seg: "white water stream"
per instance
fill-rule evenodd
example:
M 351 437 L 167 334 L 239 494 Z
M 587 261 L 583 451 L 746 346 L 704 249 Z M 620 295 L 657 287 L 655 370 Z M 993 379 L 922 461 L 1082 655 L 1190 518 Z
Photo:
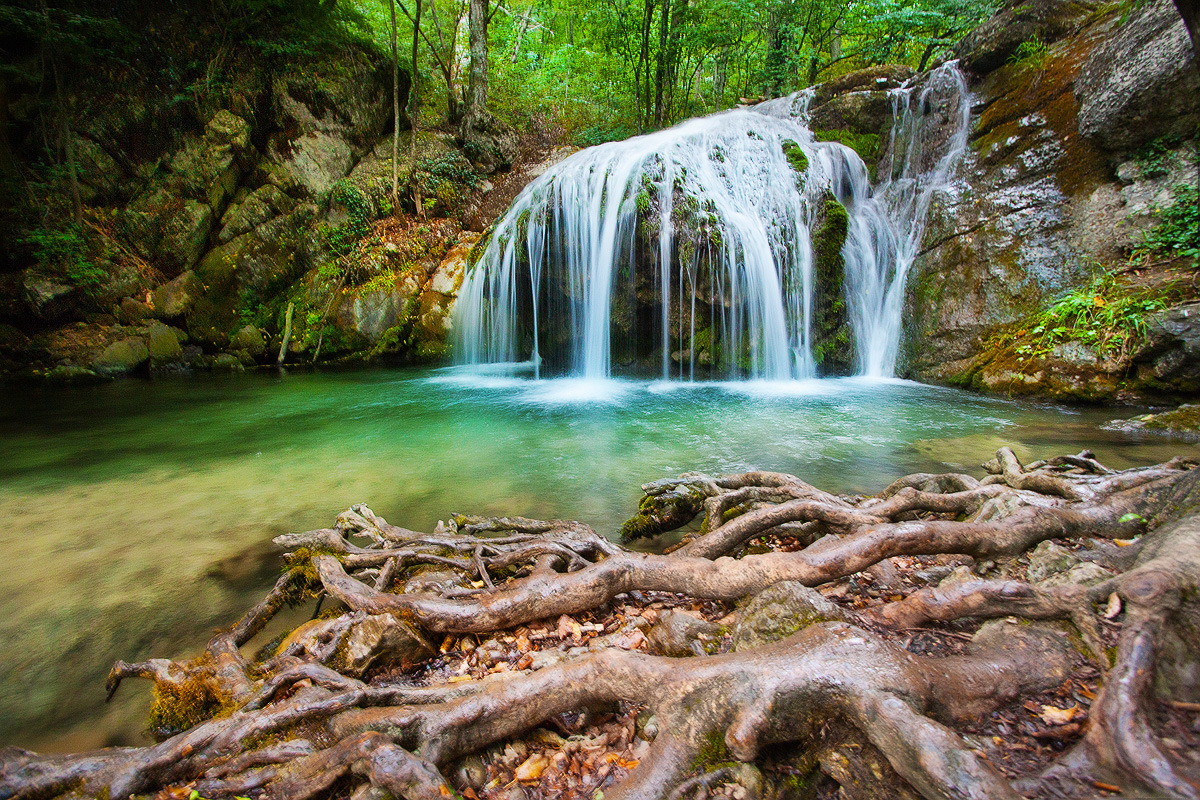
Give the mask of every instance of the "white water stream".
M 925 76 L 920 88 L 894 89 L 889 168 L 872 187 L 866 166 L 852 149 L 835 142 L 818 142 L 804 123 L 812 91 L 686 122 L 664 131 L 581 150 L 528 185 L 496 226 L 483 255 L 465 279 L 456 308 L 456 361 L 461 364 L 522 363 L 539 376 L 545 356 L 553 371 L 588 378 L 605 378 L 635 361 L 631 353 L 646 353 L 661 378 L 695 378 L 712 363 L 711 377 L 780 380 L 816 376 L 813 348 L 814 257 L 812 235 L 829 193 L 847 208 L 850 228 L 843 248 L 845 304 L 854 337 L 857 374 L 892 376 L 899 347 L 905 281 L 919 247 L 930 200 L 948 181 L 965 147 L 970 103 L 961 73 L 950 63 Z M 787 157 L 801 150 L 808 168 L 798 175 Z M 697 353 L 707 346 L 717 351 L 707 363 L 698 363 Z

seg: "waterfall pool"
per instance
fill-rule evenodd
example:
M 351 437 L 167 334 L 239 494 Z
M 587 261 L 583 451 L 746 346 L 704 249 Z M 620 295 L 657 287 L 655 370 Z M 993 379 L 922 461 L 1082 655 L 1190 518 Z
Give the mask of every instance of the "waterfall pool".
M 1102 431 L 1096 426 L 1122 412 L 1016 403 L 902 381 L 861 379 L 697 384 L 569 379 L 534 381 L 493 368 L 488 371 L 430 370 L 248 375 L 120 382 L 88 388 L 0 387 L 0 554 L 0 744 L 55 750 L 140 742 L 149 684 L 130 680 L 111 705 L 104 705 L 104 677 L 113 660 L 192 655 L 215 627 L 229 624 L 264 592 L 276 576 L 280 558 L 269 540 L 280 533 L 328 526 L 347 506 L 361 501 L 397 525 L 426 530 L 453 512 L 575 518 L 612 537 L 635 508 L 643 482 L 695 470 L 722 473 L 756 468 L 789 471 L 825 489 L 873 493 L 907 472 L 959 470 L 982 474 L 977 465 L 1006 443 L 1028 459 L 1093 448 L 1101 460 L 1116 468 L 1152 463 L 1199 447 Z

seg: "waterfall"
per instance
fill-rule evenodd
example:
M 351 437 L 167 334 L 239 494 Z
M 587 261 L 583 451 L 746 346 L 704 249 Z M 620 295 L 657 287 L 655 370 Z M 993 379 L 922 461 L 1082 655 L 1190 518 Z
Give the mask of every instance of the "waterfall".
M 837 142 L 817 142 L 805 122 L 813 90 L 685 122 L 667 130 L 581 150 L 529 183 L 491 232 L 484 251 L 465 277 L 455 310 L 455 353 L 458 364 L 527 363 L 534 371 L 601 379 L 619 371 L 682 379 L 747 377 L 774 380 L 815 377 L 853 349 L 858 374 L 892 375 L 900 338 L 904 282 L 918 250 L 929 202 L 950 176 L 965 145 L 969 104 L 962 76 L 951 63 L 927 75 L 921 86 L 893 91 L 894 120 L 886 148 L 887 171 L 873 188 L 866 166 L 853 150 Z M 839 277 L 841 286 L 822 286 L 821 271 Z

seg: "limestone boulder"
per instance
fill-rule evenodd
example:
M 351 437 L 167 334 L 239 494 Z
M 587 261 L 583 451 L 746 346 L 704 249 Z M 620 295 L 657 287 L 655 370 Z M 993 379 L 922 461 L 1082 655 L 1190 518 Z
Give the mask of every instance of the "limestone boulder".
M 129 373 L 146 363 L 150 355 L 145 339 L 139 336 L 123 338 L 106 347 L 91 363 L 91 369 L 100 374 L 109 375 L 117 375 Z
M 168 160 L 168 167 L 180 188 L 191 198 L 208 206 L 210 210 L 219 215 L 235 192 L 241 175 L 249 165 L 248 161 L 252 150 L 250 139 L 251 129 L 248 122 L 230 111 L 222 109 L 216 112 L 208 122 L 202 135 L 190 140 Z
M 242 200 L 231 205 L 222 218 L 218 239 L 220 243 L 224 244 L 239 236 L 249 232 L 280 214 L 289 214 L 296 208 L 296 202 L 273 184 L 266 184 L 251 192 Z
M 827 600 L 817 591 L 794 581 L 785 581 L 776 584 L 754 596 L 739 610 L 733 632 L 733 647 L 734 651 L 750 649 L 782 639 L 811 624 L 829 621 L 847 621 L 847 615 L 838 606 Z
M 231 346 L 237 351 L 244 351 L 254 358 L 262 357 L 267 351 L 266 337 L 262 331 L 253 325 L 246 325 L 239 329 L 231 338 Z
M 60 319 L 72 313 L 77 307 L 80 293 L 78 289 L 59 277 L 33 269 L 23 272 L 20 281 L 21 287 L 20 294 L 24 299 L 24 311 L 39 320 L 50 321 Z
M 982 75 L 1002 67 L 1017 51 L 1022 43 L 1036 39 L 1046 43 L 1057 41 L 1076 26 L 1087 8 L 1070 0 L 1006 0 L 999 11 L 962 39 L 954 48 L 954 54 L 964 70 Z
M 276 78 L 271 88 L 275 131 L 267 145 L 267 155 L 275 167 L 271 172 L 271 181 L 286 192 L 293 189 L 313 198 L 326 194 L 335 182 L 347 175 L 357 160 L 370 150 L 383 130 L 388 118 L 387 72 L 383 63 L 363 50 L 347 49 L 336 57 L 312 58 Z
M 194 297 L 199 288 L 194 272 L 187 271 L 168 282 L 156 288 L 153 293 L 151 302 L 155 315 L 167 319 L 171 319 L 184 316 L 190 308 Z
M 159 366 L 179 362 L 183 357 L 183 349 L 175 329 L 156 320 L 150 322 L 148 336 L 148 350 L 152 366 Z
M 1200 76 L 1188 32 L 1176 7 L 1170 0 L 1152 0 L 1130 10 L 1128 20 L 1091 52 L 1075 84 L 1074 91 L 1079 103 L 1079 131 L 1109 150 L 1127 150 L 1163 136 L 1192 136 L 1200 123 Z

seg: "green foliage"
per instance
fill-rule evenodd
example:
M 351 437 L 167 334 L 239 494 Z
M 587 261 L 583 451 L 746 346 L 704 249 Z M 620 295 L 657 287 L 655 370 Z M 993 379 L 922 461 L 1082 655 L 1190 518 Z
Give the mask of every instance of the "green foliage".
M 1131 292 L 1119 284 L 1110 272 L 1094 280 L 1089 286 L 1069 293 L 1029 320 L 1015 334 L 1018 343 L 1014 351 L 1021 357 L 1043 357 L 1049 355 L 1055 345 L 1073 342 L 1093 347 L 1100 356 L 1120 358 L 1128 356 L 1145 333 L 1145 315 L 1167 307 L 1161 298 L 1139 292 Z
M 1167 136 L 1159 138 L 1141 147 L 1133 156 L 1141 171 L 1143 177 L 1150 178 L 1162 177 L 1169 173 L 1168 156 L 1179 143 L 1179 138 Z
M 347 220 L 339 226 L 324 231 L 326 241 L 333 256 L 339 258 L 349 255 L 354 248 L 370 231 L 373 220 L 373 210 L 369 199 L 364 191 L 346 179 L 341 179 L 333 185 L 330 195 L 331 201 L 339 204 L 346 210 Z
M 1038 70 L 1043 68 L 1048 52 L 1048 45 L 1038 37 L 1034 37 L 1021 43 L 1009 58 L 1009 62 L 1025 68 Z
M 1157 208 L 1154 213 L 1159 222 L 1146 233 L 1143 241 L 1136 250 L 1141 255 L 1157 254 L 1190 259 L 1194 262 L 1200 261 L 1200 186 L 1179 183 L 1172 191 L 1173 203 L 1165 208 Z
M 814 137 L 819 141 L 837 141 L 855 151 L 868 167 L 873 167 L 878 160 L 881 152 L 882 143 L 880 134 L 864 133 L 856 133 L 844 130 L 820 130 L 814 132 Z
M 419 189 L 427 212 L 432 213 L 439 203 L 446 212 L 459 206 L 464 196 L 480 184 L 480 176 L 457 151 L 450 151 L 441 155 L 423 158 L 418 160 L 409 178 L 409 187 Z
M 631 137 L 636 133 L 635 129 L 626 123 L 619 122 L 614 124 L 598 123 L 576 131 L 572 137 L 572 142 L 576 145 L 582 147 L 588 147 L 612 141 L 620 141 Z
M 95 297 L 103 287 L 108 277 L 108 270 L 103 260 L 97 257 L 96 249 L 84 234 L 81 226 L 70 224 L 61 228 L 37 228 L 31 231 L 21 241 L 31 249 L 33 257 L 42 273 L 52 276 L 57 276 L 89 297 Z

